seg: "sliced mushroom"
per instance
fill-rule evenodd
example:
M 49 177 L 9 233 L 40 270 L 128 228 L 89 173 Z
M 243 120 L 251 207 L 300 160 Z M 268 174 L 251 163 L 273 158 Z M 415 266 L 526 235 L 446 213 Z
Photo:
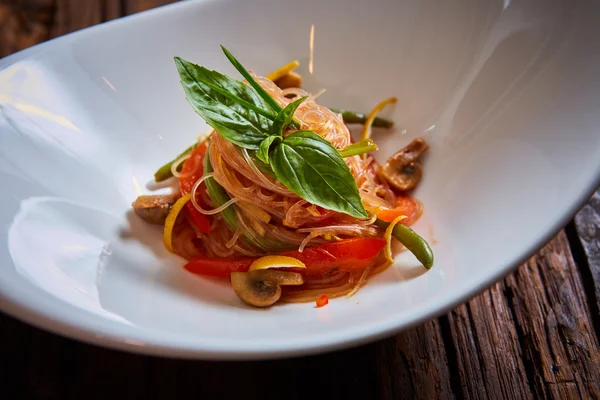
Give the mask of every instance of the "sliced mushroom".
M 137 215 L 145 221 L 152 224 L 164 224 L 167 216 L 172 206 L 180 195 L 175 194 L 170 194 L 166 195 L 143 195 L 138 197 L 132 205 Z
M 267 307 L 272 305 L 280 299 L 281 295 L 281 285 L 302 285 L 304 282 L 301 274 L 294 272 L 287 272 L 271 270 L 256 270 L 249 272 L 231 272 L 231 279 L 232 286 L 236 294 L 245 302 L 250 305 L 258 307 Z
M 423 138 L 415 138 L 415 139 L 405 147 L 390 157 L 383 167 L 381 171 L 384 177 L 391 186 L 400 191 L 407 191 L 413 189 L 418 183 L 422 176 L 422 166 L 416 161 L 429 147 Z

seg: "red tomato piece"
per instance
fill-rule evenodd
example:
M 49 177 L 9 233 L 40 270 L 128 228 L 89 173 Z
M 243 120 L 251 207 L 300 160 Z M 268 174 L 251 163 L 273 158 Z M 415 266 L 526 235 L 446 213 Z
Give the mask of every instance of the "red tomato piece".
M 382 220 L 386 222 L 391 222 L 399 216 L 404 215 L 409 219 L 415 210 L 416 206 L 415 202 L 410 196 L 398 195 L 396 201 L 394 209 L 381 209 L 377 214 L 378 219 Z
M 349 271 L 363 269 L 368 266 L 381 251 L 386 243 L 384 239 L 376 238 L 357 238 L 352 239 L 336 241 L 305 249 L 302 253 L 295 251 L 282 252 L 278 254 L 296 258 L 305 264 L 306 269 L 293 269 L 304 275 L 322 275 L 336 267 L 341 271 Z M 215 276 L 229 276 L 231 272 L 246 272 L 256 258 L 220 258 L 198 257 L 189 261 L 185 268 L 192 273 Z
M 322 294 L 316 301 L 316 307 L 319 308 L 324 306 L 328 304 L 328 297 L 326 294 Z
M 206 154 L 208 143 L 205 141 L 197 146 L 191 153 L 189 158 L 184 163 L 182 167 L 180 179 L 180 186 L 182 195 L 184 195 L 191 192 L 194 185 L 203 175 L 203 162 Z M 201 213 L 195 208 L 191 202 L 186 203 L 187 211 L 191 218 L 191 219 L 201 232 L 206 233 L 210 233 L 211 222 L 208 216 Z M 198 203 L 203 206 L 205 206 L 199 198 L 197 198 Z M 204 186 L 202 183 L 200 190 L 204 190 Z

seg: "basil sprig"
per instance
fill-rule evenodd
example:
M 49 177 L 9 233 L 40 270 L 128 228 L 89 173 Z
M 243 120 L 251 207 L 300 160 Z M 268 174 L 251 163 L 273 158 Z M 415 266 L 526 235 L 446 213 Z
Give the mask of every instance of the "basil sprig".
M 226 139 L 241 147 L 252 150 L 257 150 L 260 144 L 267 136 L 265 132 L 269 132 L 276 115 L 270 107 L 251 87 L 218 72 L 209 70 L 205 68 L 176 57 L 175 61 L 186 96 L 187 100 L 196 112 L 213 128 Z
M 305 96 L 294 101 L 290 103 L 284 108 L 279 112 L 274 121 L 272 129 L 272 134 L 275 135 L 282 136 L 286 128 L 292 123 L 294 114 L 299 106 L 308 96 Z
M 225 47 L 221 46 L 222 49 L 228 59 L 236 69 L 248 82 L 256 91 L 261 97 L 271 108 L 277 112 L 281 111 L 281 106 L 267 93 L 265 89 L 261 87 L 247 70 Z M 293 125 L 297 128 L 300 128 L 300 126 L 296 121 L 292 121 Z
M 279 145 L 282 141 L 282 137 L 277 135 L 268 136 L 268 137 L 260 143 L 259 149 L 256 153 L 256 156 L 258 159 L 266 164 L 269 164 L 269 152 L 271 151 L 271 147 L 275 144 L 275 145 Z
M 367 214 L 360 200 L 359 192 L 353 176 L 337 149 L 332 146 L 330 142 L 310 131 L 299 131 L 288 136 L 273 150 L 270 159 L 272 168 L 279 180 L 289 189 L 308 202 L 318 205 L 324 208 L 342 212 L 358 218 L 367 218 Z
M 296 109 L 305 98 L 298 99 L 283 108 L 261 87 L 241 64 L 223 47 L 224 52 L 235 67 L 246 79 L 250 85 L 176 57 L 175 60 L 183 87 L 188 101 L 197 113 L 224 138 L 238 146 L 255 152 L 255 156 L 262 162 L 270 165 L 277 179 L 290 190 L 303 199 L 326 209 L 348 214 L 358 218 L 367 218 L 355 180 L 339 151 L 328 141 L 310 131 L 298 131 L 283 138 L 283 134 L 289 126 L 301 127 L 293 118 Z
M 279 145 L 283 138 L 283 133 L 293 120 L 293 116 L 298 106 L 308 97 L 303 97 L 290 103 L 278 113 L 273 123 L 269 136 L 261 142 L 258 152 L 256 154 L 257 157 L 266 164 L 269 164 L 269 153 L 273 145 Z

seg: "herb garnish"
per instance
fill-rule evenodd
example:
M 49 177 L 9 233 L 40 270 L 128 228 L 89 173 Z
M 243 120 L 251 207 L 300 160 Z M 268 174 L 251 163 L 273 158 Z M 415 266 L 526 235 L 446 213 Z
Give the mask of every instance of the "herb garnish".
M 360 196 L 353 176 L 337 150 L 330 143 L 313 132 L 307 131 L 300 131 L 287 136 L 273 151 L 271 157 L 271 165 L 278 179 L 289 189 L 308 202 L 360 218 L 364 218 L 368 216 L 360 200 Z
M 176 56 L 175 61 L 185 93 L 189 103 L 200 116 L 213 128 L 226 139 L 241 147 L 253 150 L 257 150 L 261 142 L 266 138 L 276 114 L 250 86 L 219 73 L 194 64 L 180 58 Z
M 339 151 L 328 141 L 310 131 L 300 131 L 292 133 L 283 138 L 283 134 L 289 126 L 300 128 L 300 124 L 292 118 L 295 112 L 305 98 L 298 99 L 283 108 L 261 87 L 241 64 L 224 47 L 223 50 L 236 69 L 246 78 L 250 85 L 176 57 L 175 61 L 188 102 L 201 117 L 225 139 L 242 148 L 256 151 L 256 157 L 265 163 L 270 165 L 278 180 L 302 199 L 327 209 L 348 214 L 358 218 L 367 218 L 355 180 Z

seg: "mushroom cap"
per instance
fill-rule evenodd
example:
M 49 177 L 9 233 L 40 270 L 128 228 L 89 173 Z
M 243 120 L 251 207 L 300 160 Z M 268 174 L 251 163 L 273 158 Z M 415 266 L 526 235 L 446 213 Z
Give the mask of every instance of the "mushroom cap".
M 249 272 L 231 272 L 231 279 L 232 286 L 236 294 L 245 302 L 250 305 L 258 307 L 268 307 L 278 301 L 281 296 L 281 285 L 302 285 L 304 282 L 302 275 L 295 272 L 287 272 L 271 270 L 257 270 Z
M 413 189 L 419 182 L 422 176 L 422 166 L 417 162 L 412 162 L 398 170 L 388 163 L 386 163 L 382 170 L 383 175 L 390 185 L 396 189 L 402 191 L 407 191 Z
M 410 190 L 415 187 L 422 177 L 422 166 L 416 161 L 429 147 L 423 138 L 417 137 L 413 141 L 390 157 L 382 168 L 381 171 L 388 183 L 396 189 L 402 191 Z

